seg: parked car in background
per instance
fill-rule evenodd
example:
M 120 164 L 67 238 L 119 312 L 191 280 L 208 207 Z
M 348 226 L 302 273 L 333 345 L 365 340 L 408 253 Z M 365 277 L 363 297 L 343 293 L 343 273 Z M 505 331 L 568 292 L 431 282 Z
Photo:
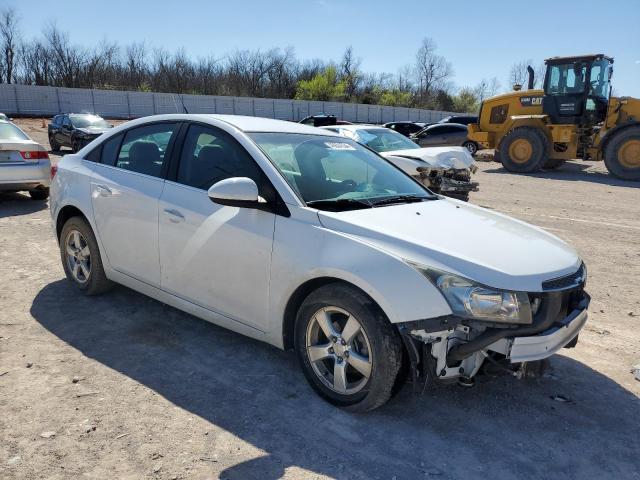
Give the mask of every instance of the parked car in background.
M 331 125 L 349 125 L 352 123 L 347 121 L 337 119 L 336 115 L 330 114 L 317 114 L 315 115 L 307 116 L 297 123 L 299 123 L 316 127 Z
M 472 155 L 476 153 L 479 147 L 477 143 L 467 139 L 468 130 L 466 125 L 449 123 L 442 124 L 438 123 L 427 127 L 412 136 L 411 139 L 422 147 L 437 146 L 464 146 Z
M 54 117 L 48 126 L 48 131 L 49 141 L 52 151 L 57 151 L 63 146 L 70 147 L 74 153 L 113 127 L 113 126 L 98 115 L 88 114 L 61 114 Z
M 587 318 L 586 269 L 575 251 L 554 235 L 496 212 L 438 196 L 359 143 L 328 131 L 290 122 L 243 116 L 173 114 L 142 118 L 123 124 L 77 153 L 63 157 L 52 182 L 51 213 L 65 275 L 78 292 L 91 295 L 107 291 L 114 281 L 223 327 L 285 349 L 294 349 L 311 388 L 334 405 L 359 412 L 375 409 L 388 401 L 408 370 L 416 383 L 458 380 L 468 385 L 487 359 L 507 365 L 546 358 L 563 347 L 572 347 Z
M 444 124 L 442 123 L 451 123 L 467 125 L 478 122 L 478 116 L 472 115 L 456 115 L 450 116 L 445 117 L 436 123 Z
M 16 125 L 6 120 L 0 120 L 0 191 L 7 192 L 28 191 L 33 200 L 45 200 L 49 195 L 49 191 L 51 168 L 50 160 L 46 148 L 34 141 Z
M 420 131 L 428 125 L 428 124 L 422 122 L 400 121 L 395 122 L 389 122 L 382 125 L 383 127 L 391 129 L 407 137 Z
M 465 149 L 453 147 L 431 148 L 421 148 L 408 138 L 390 129 L 374 125 L 350 125 L 321 127 L 352 139 L 374 150 L 433 191 L 457 199 L 468 201 L 470 192 L 478 190 L 478 183 L 471 180 L 472 173 L 477 169 L 471 156 Z

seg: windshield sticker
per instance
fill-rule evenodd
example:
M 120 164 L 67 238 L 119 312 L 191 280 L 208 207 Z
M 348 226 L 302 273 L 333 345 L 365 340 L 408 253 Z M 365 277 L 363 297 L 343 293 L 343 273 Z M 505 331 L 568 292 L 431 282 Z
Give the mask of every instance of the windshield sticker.
M 324 142 L 326 146 L 330 149 L 335 150 L 356 150 L 353 146 L 347 143 L 337 142 Z

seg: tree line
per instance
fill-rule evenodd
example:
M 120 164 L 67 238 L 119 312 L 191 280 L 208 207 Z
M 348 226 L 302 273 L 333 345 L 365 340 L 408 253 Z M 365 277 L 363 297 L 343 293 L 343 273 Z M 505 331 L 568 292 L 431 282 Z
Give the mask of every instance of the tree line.
M 450 62 L 438 53 L 435 41 L 425 37 L 415 54 L 415 63 L 401 68 L 397 74 L 364 72 L 351 46 L 347 48 L 338 62 L 321 59 L 299 60 L 293 48 L 261 50 L 237 50 L 220 57 L 191 58 L 184 49 L 171 52 L 163 48 L 153 48 L 141 41 L 123 46 L 106 40 L 93 47 L 81 46 L 73 43 L 69 35 L 52 23 L 46 26 L 39 38 L 25 38 L 17 11 L 6 7 L 0 13 L 0 83 L 14 83 L 34 85 L 179 93 L 349 102 L 463 112 L 476 112 L 482 100 L 499 92 L 502 87 L 497 78 L 483 79 L 475 86 L 456 89 L 453 83 L 454 70 Z M 522 69 L 515 63 L 508 80 L 520 80 Z

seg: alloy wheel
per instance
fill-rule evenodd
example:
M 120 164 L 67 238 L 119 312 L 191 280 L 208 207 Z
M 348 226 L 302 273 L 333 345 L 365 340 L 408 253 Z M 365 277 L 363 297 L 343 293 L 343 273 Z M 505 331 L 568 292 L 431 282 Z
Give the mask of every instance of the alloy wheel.
M 74 229 L 69 232 L 65 240 L 66 259 L 68 268 L 72 276 L 76 282 L 83 284 L 88 281 L 91 271 L 91 259 L 90 250 L 87 241 L 79 231 Z
M 352 315 L 343 309 L 333 306 L 328 306 L 317 311 L 308 324 L 306 334 L 306 351 L 313 370 L 316 375 L 325 386 L 337 393 L 345 395 L 350 395 L 358 392 L 367 384 L 372 372 L 372 357 L 370 343 L 361 323 Z

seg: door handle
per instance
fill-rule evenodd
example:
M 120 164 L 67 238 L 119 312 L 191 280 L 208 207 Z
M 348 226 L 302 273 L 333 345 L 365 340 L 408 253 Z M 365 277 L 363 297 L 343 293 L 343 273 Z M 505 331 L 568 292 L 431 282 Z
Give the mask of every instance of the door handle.
M 177 223 L 184 221 L 185 219 L 184 215 L 180 212 L 176 210 L 172 209 L 165 209 L 164 208 L 163 213 L 169 217 L 170 221 Z
M 112 195 L 112 191 L 108 186 L 99 184 L 96 184 L 95 187 L 99 194 L 104 197 Z

